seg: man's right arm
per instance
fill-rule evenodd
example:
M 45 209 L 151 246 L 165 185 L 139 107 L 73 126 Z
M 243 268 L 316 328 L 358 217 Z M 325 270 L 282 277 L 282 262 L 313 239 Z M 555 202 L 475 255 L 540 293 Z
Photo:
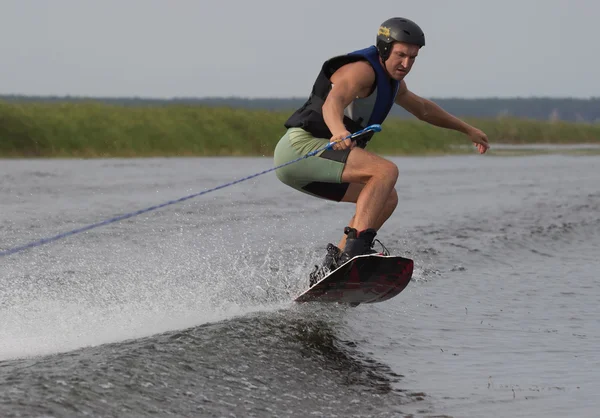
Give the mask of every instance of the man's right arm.
M 343 139 L 350 134 L 343 123 L 344 110 L 356 97 L 366 97 L 369 93 L 375 79 L 375 74 L 369 64 L 363 61 L 348 64 L 342 67 L 331 76 L 332 88 L 326 99 L 322 109 L 324 120 L 332 134 L 330 142 L 338 141 Z M 333 147 L 333 149 L 344 149 L 355 146 L 350 139 L 346 141 L 337 143 Z

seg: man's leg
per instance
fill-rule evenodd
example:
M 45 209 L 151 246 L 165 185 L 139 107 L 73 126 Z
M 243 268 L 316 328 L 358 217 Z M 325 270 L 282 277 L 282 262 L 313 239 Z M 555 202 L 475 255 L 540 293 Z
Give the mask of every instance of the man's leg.
M 398 201 L 398 196 L 396 190 L 392 189 L 391 195 L 387 198 L 383 211 L 380 214 L 373 228 L 374 230 L 379 230 L 383 224 L 387 221 L 397 207 Z M 361 184 L 351 184 L 348 189 L 342 201 L 347 202 L 356 203 L 360 194 L 362 191 L 365 185 Z M 342 250 L 345 246 L 347 236 L 344 234 L 339 242 L 338 247 Z M 347 225 L 353 228 L 356 228 L 355 220 L 356 216 L 355 214 Z
M 398 176 L 398 169 L 396 165 L 386 159 L 359 148 L 354 148 L 349 155 L 342 174 L 342 182 L 351 183 L 342 201 L 356 202 L 356 211 L 349 226 L 359 231 L 370 228 L 378 230 L 389 217 L 397 205 L 397 195 L 395 191 L 395 186 Z M 344 248 L 346 239 L 345 235 L 340 242 L 340 248 Z
M 384 211 L 386 204 L 394 189 L 398 176 L 398 169 L 395 164 L 384 158 L 371 153 L 360 148 L 354 148 L 349 155 L 346 164 L 342 173 L 342 182 L 352 184 L 356 183 L 364 185 L 356 200 L 356 212 L 354 220 L 354 228 L 360 231 L 368 228 L 372 228 L 376 229 L 379 218 Z

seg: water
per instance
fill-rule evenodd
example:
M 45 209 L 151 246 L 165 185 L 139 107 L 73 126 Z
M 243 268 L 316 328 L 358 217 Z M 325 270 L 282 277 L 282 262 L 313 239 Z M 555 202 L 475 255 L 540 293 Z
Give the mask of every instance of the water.
M 178 204 L 0 259 L 0 415 L 4 417 L 139 416 L 311 416 L 594 417 L 600 404 L 600 297 L 598 273 L 600 269 L 600 157 L 556 155 L 507 157 L 469 155 L 431 158 L 393 158 L 400 168 L 399 207 L 377 236 L 394 253 L 415 259 L 415 277 L 404 292 L 388 302 L 351 308 L 311 305 L 296 306 L 289 301 L 303 290 L 312 264 L 321 260 L 326 242 L 337 242 L 353 206 L 322 201 L 299 194 L 279 183 L 273 173 Z M 269 158 L 138 159 L 134 160 L 9 160 L 0 162 L 0 251 L 200 191 L 270 168 Z

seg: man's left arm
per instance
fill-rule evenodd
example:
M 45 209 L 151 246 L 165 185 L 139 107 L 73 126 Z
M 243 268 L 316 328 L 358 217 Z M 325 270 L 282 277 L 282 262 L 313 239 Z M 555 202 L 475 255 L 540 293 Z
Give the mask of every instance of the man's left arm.
M 435 103 L 427 99 L 421 97 L 408 90 L 406 83 L 402 81 L 398 92 L 396 96 L 395 102 L 419 119 L 433 125 L 443 128 L 455 130 L 466 134 L 475 145 L 481 154 L 485 153 L 489 147 L 487 135 L 482 131 L 472 126 L 447 112 Z

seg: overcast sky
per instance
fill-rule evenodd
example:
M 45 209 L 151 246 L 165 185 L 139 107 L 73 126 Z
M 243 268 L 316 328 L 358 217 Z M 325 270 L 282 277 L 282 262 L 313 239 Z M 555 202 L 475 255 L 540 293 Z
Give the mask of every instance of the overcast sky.
M 427 42 L 406 80 L 410 90 L 426 97 L 519 97 L 539 96 L 588 98 L 600 96 L 600 0 L 394 0 L 367 1 L 345 0 L 220 0 L 0 0 L 0 94 L 153 97 L 158 98 L 224 96 L 257 97 L 306 97 L 324 59 L 373 44 L 379 24 L 390 17 L 401 16 L 415 20 L 425 32 Z

